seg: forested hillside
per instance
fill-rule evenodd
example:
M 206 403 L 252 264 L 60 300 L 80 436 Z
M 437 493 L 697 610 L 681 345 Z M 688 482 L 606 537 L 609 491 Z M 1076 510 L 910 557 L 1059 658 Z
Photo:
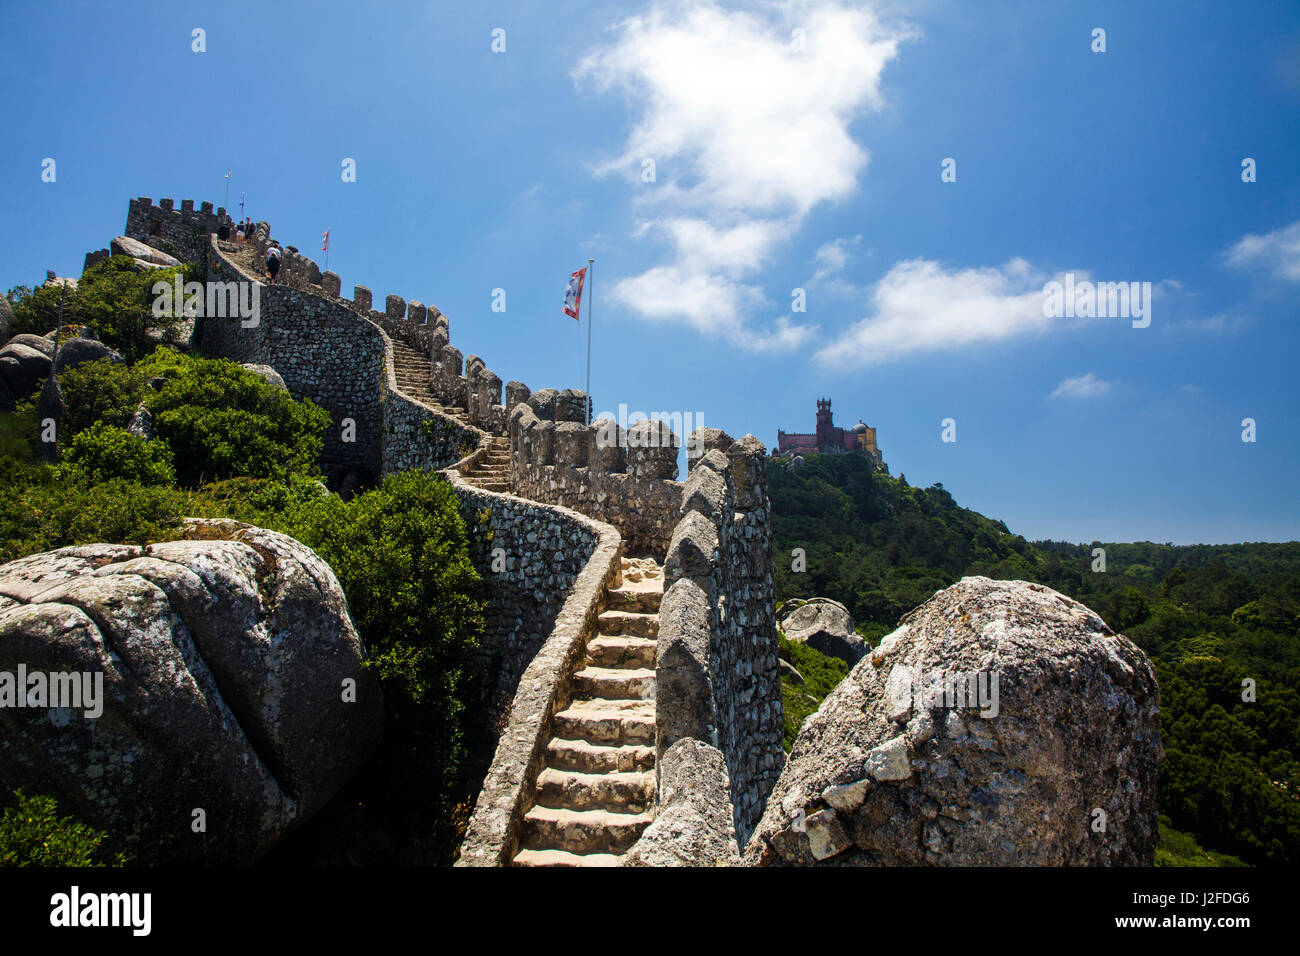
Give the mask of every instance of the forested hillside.
M 1258 864 L 1300 861 L 1300 671 L 1300 543 L 1175 546 L 1145 542 L 1074 544 L 1026 541 L 1001 523 L 959 506 L 940 484 L 921 489 L 872 469 L 859 455 L 809 456 L 796 468 L 781 460 L 771 460 L 768 471 L 776 550 L 778 599 L 824 595 L 845 602 L 864 636 L 873 641 L 894 628 L 900 616 L 961 577 L 974 574 L 1038 581 L 1084 602 L 1142 647 L 1156 664 L 1162 694 L 1162 736 L 1166 754 L 1160 794 L 1162 810 L 1174 827 L 1193 834 L 1202 846 Z M 799 572 L 796 550 L 804 549 L 806 569 Z M 1104 550 L 1104 572 L 1093 552 Z

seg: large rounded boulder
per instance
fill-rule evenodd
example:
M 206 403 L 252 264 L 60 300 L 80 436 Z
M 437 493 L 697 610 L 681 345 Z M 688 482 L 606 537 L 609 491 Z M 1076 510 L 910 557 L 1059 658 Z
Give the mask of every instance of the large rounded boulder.
M 49 346 L 49 353 L 34 344 L 18 340 L 41 339 L 37 336 L 21 335 L 13 338 L 0 349 L 0 380 L 15 399 L 21 400 L 29 397 L 49 374 L 53 344 L 43 339 Z
M 0 342 L 7 342 L 12 328 L 14 319 L 11 306 L 6 296 L 0 291 Z
M 87 338 L 78 337 L 65 340 L 59 348 L 55 362 L 56 373 L 62 373 L 65 369 L 72 368 L 87 362 L 107 359 L 113 364 L 123 364 L 124 357 L 100 341 Z
M 1142 652 L 1085 606 L 1039 584 L 972 577 L 934 595 L 854 668 L 803 727 L 746 852 L 746 862 L 759 865 L 1151 865 L 1157 836 L 1157 780 L 1161 756 L 1158 689 L 1151 664 Z
M 135 259 L 139 264 L 156 268 L 172 268 L 179 267 L 182 263 L 174 257 L 137 240 L 124 236 L 120 236 L 113 239 L 110 244 L 110 248 L 112 256 L 126 256 Z
M 0 565 L 0 704 L 0 785 L 57 797 L 64 809 L 108 832 L 110 845 L 145 863 L 243 863 L 254 859 L 322 807 L 365 762 L 382 737 L 382 699 L 374 672 L 362 667 L 364 649 L 349 617 L 343 593 L 330 568 L 308 547 L 285 535 L 229 521 L 193 521 L 181 540 L 140 547 L 102 544 L 70 547 Z M 48 697 L 35 698 L 31 675 L 48 675 Z M 14 681 L 26 674 L 26 706 L 16 706 Z M 56 698 L 54 674 L 72 675 Z
M 850 612 L 842 603 L 826 598 L 813 598 L 806 601 L 793 600 L 786 602 L 778 611 L 778 625 L 788 640 L 812 647 L 825 655 L 837 657 L 852 665 L 861 660 L 867 650 L 867 643 L 856 632 Z
M 287 386 L 282 376 L 270 365 L 253 363 L 243 363 L 242 367 L 256 374 L 269 384 L 281 389 L 288 391 Z

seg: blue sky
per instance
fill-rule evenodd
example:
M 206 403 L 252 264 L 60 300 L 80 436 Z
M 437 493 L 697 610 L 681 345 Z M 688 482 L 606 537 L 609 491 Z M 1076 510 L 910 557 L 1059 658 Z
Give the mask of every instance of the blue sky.
M 438 305 L 450 318 L 453 344 L 533 387 L 582 387 L 584 329 L 559 312 L 567 274 L 595 256 L 592 390 L 597 410 L 690 411 L 736 435 L 811 430 L 816 398 L 831 396 L 839 424 L 873 424 L 890 469 L 917 484 L 943 483 L 958 500 L 1033 538 L 1211 542 L 1300 539 L 1300 428 L 1295 369 L 1300 263 L 1300 7 L 1292 3 L 824 3 L 136 4 L 5 3 L 0 32 L 11 40 L 0 67 L 7 211 L 0 226 L 0 287 L 36 283 L 48 268 L 76 276 L 83 256 L 121 232 L 130 196 L 222 201 L 228 167 L 232 192 L 284 242 L 312 252 L 331 229 L 330 265 L 344 281 Z M 1150 327 L 1121 318 L 1044 318 L 1043 284 L 1067 272 L 1090 280 L 1152 283 Z M 41 182 L 43 158 L 56 159 L 57 181 Z M 341 181 L 342 159 L 356 160 L 356 183 Z M 192 29 L 206 30 L 206 53 L 192 52 Z M 1256 160 L 1257 182 L 1242 182 L 1243 158 Z M 1256 420 L 1257 441 L 1241 441 L 1243 418 Z M 956 160 L 956 182 L 941 181 L 943 159 Z M 956 442 L 940 441 L 945 418 L 956 420 Z M 491 311 L 495 288 L 506 289 L 506 312 Z M 1106 52 L 1092 52 L 1094 28 L 1105 29 Z M 505 52 L 492 51 L 494 29 L 504 30 Z M 794 289 L 804 289 L 805 311 L 792 311 Z

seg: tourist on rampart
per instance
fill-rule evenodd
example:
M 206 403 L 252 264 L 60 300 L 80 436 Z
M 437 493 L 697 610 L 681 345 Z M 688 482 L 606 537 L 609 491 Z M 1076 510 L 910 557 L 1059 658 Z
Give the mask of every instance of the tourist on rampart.
M 278 242 L 273 241 L 268 250 L 266 268 L 269 274 L 271 283 L 274 284 L 281 264 L 281 252 Z

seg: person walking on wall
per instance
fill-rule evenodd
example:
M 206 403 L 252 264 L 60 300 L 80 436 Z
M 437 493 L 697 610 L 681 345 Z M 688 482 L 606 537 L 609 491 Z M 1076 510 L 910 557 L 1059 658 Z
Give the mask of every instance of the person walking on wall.
M 273 241 L 268 249 L 266 267 L 270 277 L 271 284 L 274 284 L 281 264 L 281 251 L 277 242 Z

